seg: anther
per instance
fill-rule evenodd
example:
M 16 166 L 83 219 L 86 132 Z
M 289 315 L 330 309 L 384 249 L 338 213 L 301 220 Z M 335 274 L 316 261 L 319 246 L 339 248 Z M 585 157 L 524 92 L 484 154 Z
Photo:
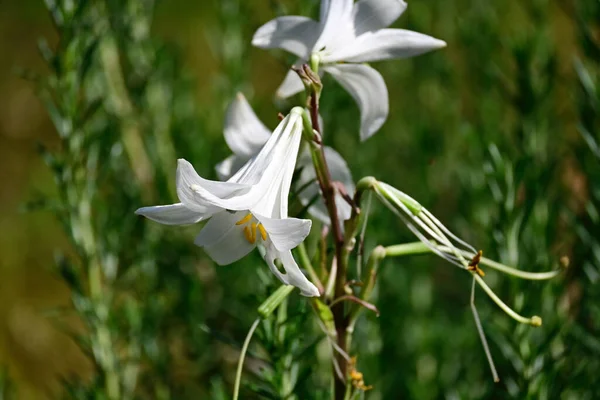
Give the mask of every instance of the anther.
M 253 244 L 255 243 L 255 239 L 253 236 L 252 231 L 250 227 L 246 225 L 243 230 L 244 234 L 244 236 L 249 243 Z
M 476 272 L 480 277 L 484 277 L 485 275 L 484 271 L 479 267 L 479 263 L 481 259 L 483 253 L 482 250 L 479 250 L 469 263 L 466 269 L 472 271 Z
M 257 223 L 253 222 L 250 229 L 252 237 L 252 243 L 255 243 L 257 236 Z
M 247 215 L 238 221 L 237 220 L 236 225 L 241 225 L 246 223 L 252 219 L 252 215 L 253 214 L 249 213 Z
M 258 224 L 258 229 L 259 231 L 263 241 L 266 241 L 267 239 L 267 233 L 263 225 L 262 224 Z

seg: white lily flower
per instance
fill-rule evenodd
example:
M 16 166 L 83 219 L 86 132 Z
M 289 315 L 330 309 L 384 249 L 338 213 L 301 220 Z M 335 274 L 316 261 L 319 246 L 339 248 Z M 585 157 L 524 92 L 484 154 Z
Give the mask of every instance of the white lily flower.
M 261 253 L 273 273 L 284 283 L 298 287 L 304 296 L 320 296 L 319 291 L 301 272 L 290 251 L 303 241 L 310 231 L 311 221 L 288 217 L 288 198 L 303 129 L 302 108 L 296 107 L 281 122 L 257 154 L 247 162 L 226 182 L 211 181 L 201 178 L 190 163 L 182 159 L 178 160 L 177 177 L 177 194 L 180 202 L 175 204 L 140 208 L 135 212 L 161 224 L 177 225 L 190 224 L 209 219 L 195 240 L 195 244 L 203 248 L 218 265 L 226 265 L 241 259 L 258 245 L 263 249 Z M 280 272 L 279 265 L 286 271 Z
M 299 63 L 304 63 L 314 58 L 318 59 L 323 70 L 331 75 L 350 93 L 357 103 L 361 113 L 361 139 L 365 140 L 374 134 L 383 124 L 387 118 L 389 108 L 387 88 L 381 75 L 371 67 L 360 63 L 412 57 L 447 46 L 445 42 L 423 34 L 403 29 L 385 29 L 403 13 L 408 5 L 402 0 L 358 0 L 321 0 L 320 22 L 301 16 L 284 16 L 271 20 L 257 30 L 252 41 L 253 45 L 262 48 L 277 48 L 285 50 L 299 57 Z M 285 98 L 304 90 L 303 84 L 295 72 L 290 71 L 277 91 L 278 96 Z
M 255 156 L 269 139 L 271 135 L 270 131 L 258 118 L 247 101 L 243 94 L 239 93 L 227 109 L 226 116 L 224 134 L 226 142 L 233 154 L 217 165 L 216 170 L 220 179 L 226 180 L 244 165 L 251 157 Z M 330 224 L 330 220 L 325 203 L 320 196 L 320 189 L 316 179 L 316 174 L 310 154 L 307 150 L 301 154 L 297 163 L 297 167 L 301 172 L 297 183 L 299 199 L 304 206 L 309 205 L 308 211 L 313 216 L 326 224 Z M 340 154 L 330 147 L 324 146 L 325 155 L 333 181 L 338 181 L 342 183 L 350 196 L 354 193 L 354 183 L 348 166 Z M 336 193 L 335 199 L 339 218 L 343 221 L 349 219 L 352 211 L 351 206 L 344 200 L 340 194 Z

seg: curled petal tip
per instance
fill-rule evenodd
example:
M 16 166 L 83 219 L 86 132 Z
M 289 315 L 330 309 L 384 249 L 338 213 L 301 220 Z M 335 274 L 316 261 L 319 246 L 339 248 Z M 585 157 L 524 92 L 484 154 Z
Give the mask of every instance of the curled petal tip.
M 311 283 L 311 287 L 307 290 L 302 290 L 301 293 L 303 296 L 310 297 L 320 297 L 321 295 L 321 294 L 317 288 L 313 285 Z
M 388 117 L 380 117 L 371 121 L 369 125 L 362 130 L 361 131 L 361 141 L 365 141 L 375 134 L 383 125 Z

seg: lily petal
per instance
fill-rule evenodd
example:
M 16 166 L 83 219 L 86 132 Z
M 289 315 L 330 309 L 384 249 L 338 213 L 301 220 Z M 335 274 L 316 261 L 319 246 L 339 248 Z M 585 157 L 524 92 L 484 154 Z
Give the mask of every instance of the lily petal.
M 238 156 L 234 154 L 230 156 L 216 165 L 215 169 L 218 176 L 220 180 L 224 181 L 228 179 L 240 169 L 248 160 Z
M 326 52 L 332 51 L 342 45 L 354 36 L 353 31 L 353 21 L 352 17 L 354 0 L 328 0 L 326 4 L 322 4 L 321 11 L 321 19 L 320 23 L 322 27 L 321 33 L 313 48 L 313 52 L 319 52 L 323 50 Z
M 360 0 L 354 4 L 353 14 L 355 35 L 358 36 L 366 32 L 373 31 L 388 27 L 405 11 L 407 4 L 402 0 Z
M 197 236 L 194 243 L 200 247 L 203 247 L 206 252 L 217 264 L 222 265 L 230 264 L 242 258 L 255 248 L 255 245 L 248 242 L 244 236 L 241 228 L 235 223 L 244 217 L 244 212 L 237 212 L 233 213 L 226 211 L 222 211 L 212 216 Z
M 269 238 L 274 246 L 279 251 L 284 251 L 293 249 L 301 243 L 309 234 L 311 227 L 312 221 L 307 219 L 289 218 L 280 219 L 276 218 L 269 218 L 264 216 L 256 215 L 256 217 L 264 227 L 267 233 Z
M 304 90 L 304 85 L 302 81 L 297 74 L 297 73 L 292 70 L 289 70 L 286 75 L 283 81 L 276 91 L 276 97 L 283 98 L 287 98 L 292 96 Z
M 385 121 L 388 115 L 389 109 L 387 88 L 381 75 L 375 70 L 369 66 L 358 64 L 340 64 L 336 65 L 325 66 L 325 70 L 329 73 L 350 93 L 357 103 L 361 114 L 361 125 L 360 132 L 361 140 L 366 140 L 379 130 Z
M 185 225 L 197 223 L 203 219 L 207 215 L 193 211 L 186 207 L 181 203 L 176 203 L 176 204 L 145 207 L 140 208 L 134 212 L 135 214 L 144 216 L 149 219 L 166 225 Z
M 250 190 L 251 186 L 245 184 L 229 182 L 223 182 L 207 180 L 200 177 L 189 162 L 183 159 L 179 159 L 177 168 L 176 181 L 177 192 L 179 199 L 187 208 L 200 213 L 214 213 L 219 209 L 218 204 L 213 203 L 207 201 L 200 196 L 195 188 L 201 187 L 205 191 L 210 192 L 212 196 L 219 198 L 229 198 L 233 196 L 245 194 Z
M 434 50 L 442 48 L 446 46 L 445 42 L 427 35 L 407 30 L 397 29 L 382 29 L 374 32 L 367 32 L 359 36 L 348 45 L 329 55 L 324 61 L 327 62 L 336 62 L 340 61 L 349 62 L 370 62 L 391 59 L 401 59 L 416 56 Z
M 236 97 L 228 108 L 226 113 L 224 133 L 225 140 L 233 153 L 247 160 L 259 152 L 261 147 L 265 144 L 271 135 L 271 132 L 258 118 L 242 93 L 238 93 Z
M 307 58 L 320 33 L 320 28 L 319 23 L 308 18 L 300 16 L 284 16 L 272 20 L 260 27 L 255 33 L 252 40 L 252 45 L 260 48 L 267 49 L 277 48 L 285 50 L 301 58 Z
M 302 118 L 300 112 L 292 110 L 290 114 L 281 122 L 258 154 L 248 162 L 226 182 L 218 182 L 202 180 L 189 165 L 187 171 L 191 178 L 181 186 L 191 191 L 191 199 L 195 204 L 212 205 L 222 209 L 235 210 L 252 210 L 255 206 L 259 209 L 273 207 L 272 200 L 277 193 L 281 191 L 281 187 L 288 184 L 282 180 L 287 177 L 286 170 L 294 167 L 302 133 Z M 268 212 L 259 212 L 258 214 L 276 217 Z M 185 200 L 180 196 L 180 200 L 187 205 Z M 277 217 L 285 217 L 285 215 L 277 215 Z M 249 190 L 243 192 L 249 186 Z
M 266 249 L 265 260 L 273 274 L 283 283 L 295 286 L 301 290 L 301 294 L 308 297 L 317 297 L 321 295 L 315 285 L 310 282 L 300 270 L 290 251 L 279 252 L 271 247 Z M 286 273 L 282 273 L 275 263 L 278 259 Z

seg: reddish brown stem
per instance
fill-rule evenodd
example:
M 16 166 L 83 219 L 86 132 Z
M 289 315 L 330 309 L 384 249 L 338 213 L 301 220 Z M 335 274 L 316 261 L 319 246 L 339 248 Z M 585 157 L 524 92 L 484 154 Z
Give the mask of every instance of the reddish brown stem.
M 326 204 L 331 221 L 332 230 L 335 243 L 336 259 L 338 264 L 334 296 L 335 300 L 345 295 L 345 290 L 347 270 L 344 254 L 344 237 L 338 215 L 335 200 L 335 190 L 325 156 L 324 151 L 324 147 L 320 143 L 318 156 L 322 169 L 317 175 L 319 184 Z M 346 329 L 349 322 L 345 315 L 343 302 L 337 302 L 332 308 L 337 334 L 338 346 L 344 351 L 346 351 Z M 320 135 L 321 131 L 318 115 L 319 115 L 317 96 L 313 94 L 310 99 L 310 111 L 312 126 Z M 335 386 L 335 396 L 336 400 L 343 400 L 346 392 L 346 382 L 336 379 Z M 336 355 L 337 359 L 343 377 L 347 376 L 347 362 L 345 358 L 340 355 Z

